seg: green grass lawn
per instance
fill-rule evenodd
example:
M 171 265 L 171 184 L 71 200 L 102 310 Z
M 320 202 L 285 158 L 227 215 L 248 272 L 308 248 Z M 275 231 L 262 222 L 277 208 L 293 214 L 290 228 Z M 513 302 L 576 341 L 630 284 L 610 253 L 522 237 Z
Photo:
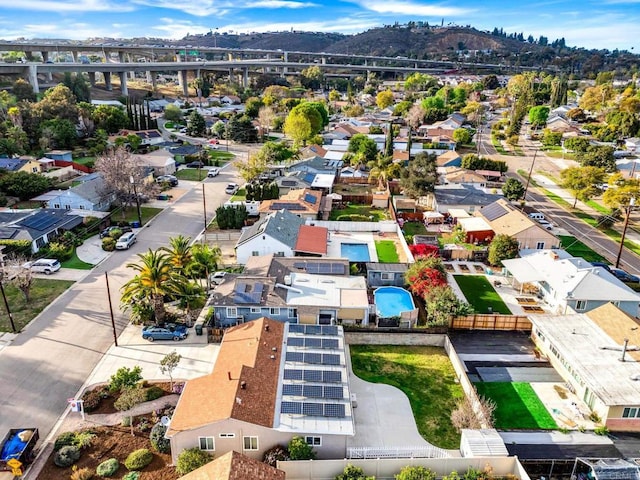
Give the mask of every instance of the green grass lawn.
M 246 189 L 242 188 L 240 188 L 230 199 L 230 201 L 238 202 L 239 201 L 246 201 Z
M 196 181 L 200 181 L 206 178 L 207 170 L 205 169 L 185 168 L 187 169 L 183 169 L 176 171 L 175 175 L 179 180 Z
M 495 427 L 501 429 L 555 429 L 559 427 L 536 394 L 529 383 L 513 382 L 484 382 L 475 384 L 479 394 L 494 401 L 497 405 L 494 413 Z
M 76 163 L 84 165 L 91 167 L 93 167 L 94 163 L 95 163 L 96 157 L 78 157 L 80 158 L 75 158 L 73 161 Z
M 234 154 L 230 152 L 221 150 L 209 150 L 209 157 L 212 159 L 230 160 L 230 159 L 234 158 Z
M 121 221 L 128 222 L 138 221 L 137 209 L 135 205 L 128 207 L 124 210 L 124 218 L 121 212 L 117 212 L 112 215 L 112 222 L 119 222 Z M 161 208 L 150 207 L 144 206 L 140 207 L 142 219 L 143 226 L 150 220 L 158 214 L 164 210 Z
M 488 313 L 491 306 L 493 313 L 508 314 L 512 313 L 507 306 L 502 300 L 491 284 L 485 276 L 477 275 L 454 275 L 455 280 L 464 294 L 467 300 L 473 307 L 477 313 Z
M 573 256 L 582 258 L 589 262 L 607 262 L 605 258 L 583 243 L 572 236 L 564 236 L 560 235 L 559 238 L 561 242 L 561 247 Z
M 354 215 L 361 216 L 360 221 L 371 221 L 376 222 L 389 219 L 388 215 L 386 210 L 378 209 L 373 209 L 367 205 L 349 205 L 347 208 L 332 210 L 330 216 L 329 220 L 338 220 L 338 217 L 345 215 Z M 373 216 L 373 220 L 369 218 Z
M 61 263 L 62 267 L 83 270 L 89 270 L 93 268 L 92 264 L 85 262 L 78 258 L 76 251 L 74 249 L 73 255 L 70 259 L 65 261 Z
M 443 448 L 459 448 L 460 435 L 450 422 L 451 412 L 455 409 L 457 400 L 463 397 L 463 391 L 458 383 L 452 366 L 444 350 L 437 347 L 350 345 L 351 359 L 354 373 L 364 380 L 375 383 L 384 383 L 397 387 L 405 393 L 409 399 L 419 433 L 429 442 Z M 386 408 L 394 408 L 392 404 Z
M 405 222 L 403 225 L 402 230 L 405 235 L 424 235 L 428 233 L 426 228 L 423 223 L 419 222 Z
M 375 240 L 375 246 L 379 262 L 384 263 L 399 263 L 399 255 L 398 255 L 395 243 L 393 240 Z
M 20 330 L 32 320 L 46 307 L 51 303 L 75 282 L 70 281 L 47 279 L 34 279 L 32 285 L 30 292 L 30 298 L 28 303 L 19 289 L 9 283 L 4 283 L 4 288 L 9 306 L 17 329 Z M 0 331 L 10 332 L 11 328 L 7 313 L 6 314 L 4 303 L 0 303 Z

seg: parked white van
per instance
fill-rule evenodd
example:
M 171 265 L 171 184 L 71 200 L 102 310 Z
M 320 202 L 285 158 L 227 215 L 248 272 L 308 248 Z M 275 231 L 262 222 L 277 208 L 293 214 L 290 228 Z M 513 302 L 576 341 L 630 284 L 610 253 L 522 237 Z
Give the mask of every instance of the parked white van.
M 539 221 L 541 220 L 545 220 L 545 215 L 539 212 L 534 212 L 527 215 L 533 220 Z

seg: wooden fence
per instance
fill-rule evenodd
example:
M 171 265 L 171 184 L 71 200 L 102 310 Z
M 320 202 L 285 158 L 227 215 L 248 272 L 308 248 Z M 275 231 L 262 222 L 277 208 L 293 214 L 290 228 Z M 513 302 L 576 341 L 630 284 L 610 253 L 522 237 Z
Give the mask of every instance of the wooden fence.
M 87 174 L 93 172 L 94 170 L 84 165 L 74 162 L 67 161 L 61 160 L 54 160 L 54 166 L 59 167 L 65 167 L 72 166 L 73 169 Z
M 450 329 L 485 330 L 518 331 L 531 331 L 532 327 L 531 323 L 527 316 L 517 315 L 483 314 L 475 314 L 467 316 L 460 316 L 453 319 L 450 323 Z

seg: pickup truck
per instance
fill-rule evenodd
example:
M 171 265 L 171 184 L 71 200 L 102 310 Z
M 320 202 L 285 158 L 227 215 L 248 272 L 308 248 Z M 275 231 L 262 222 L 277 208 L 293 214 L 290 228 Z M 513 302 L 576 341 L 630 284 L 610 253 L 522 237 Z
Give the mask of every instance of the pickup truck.
M 20 428 L 18 429 L 10 429 L 3 439 L 0 443 L 0 472 L 12 470 L 11 466 L 6 464 L 9 460 L 15 459 L 22 463 L 23 467 L 29 465 L 35 458 L 34 448 L 39 438 L 38 428 Z

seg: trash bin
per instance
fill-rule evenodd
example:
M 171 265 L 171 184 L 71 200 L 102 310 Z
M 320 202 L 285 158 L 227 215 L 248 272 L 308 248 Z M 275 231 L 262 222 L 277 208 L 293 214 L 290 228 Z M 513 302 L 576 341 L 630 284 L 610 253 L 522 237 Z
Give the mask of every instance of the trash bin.
M 197 336 L 203 335 L 203 324 L 196 324 L 195 327 L 195 332 Z
M 141 223 L 138 221 L 133 221 L 131 222 L 130 223 L 132 228 L 139 228 L 141 227 Z

